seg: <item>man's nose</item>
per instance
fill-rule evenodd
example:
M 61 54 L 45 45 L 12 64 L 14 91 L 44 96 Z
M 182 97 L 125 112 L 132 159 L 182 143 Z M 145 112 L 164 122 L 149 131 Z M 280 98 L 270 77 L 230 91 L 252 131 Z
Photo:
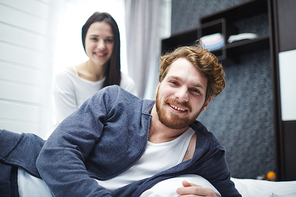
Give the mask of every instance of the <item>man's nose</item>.
M 175 95 L 177 99 L 181 102 L 187 102 L 189 100 L 188 89 L 185 87 L 180 87 L 176 93 Z

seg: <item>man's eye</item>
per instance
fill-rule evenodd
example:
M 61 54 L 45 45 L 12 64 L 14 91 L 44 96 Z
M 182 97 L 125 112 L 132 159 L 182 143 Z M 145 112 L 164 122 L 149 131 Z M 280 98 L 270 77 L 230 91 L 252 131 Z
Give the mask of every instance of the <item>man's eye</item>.
M 178 85 L 179 84 L 175 81 L 171 81 L 170 83 L 174 85 Z
M 194 93 L 200 94 L 200 91 L 198 89 L 192 88 L 189 90 Z

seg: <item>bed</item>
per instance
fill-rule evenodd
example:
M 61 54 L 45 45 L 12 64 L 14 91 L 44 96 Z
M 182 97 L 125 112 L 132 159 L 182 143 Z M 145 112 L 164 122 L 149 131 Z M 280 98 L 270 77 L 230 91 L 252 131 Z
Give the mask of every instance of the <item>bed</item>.
M 296 181 L 278 181 L 278 182 L 262 180 L 250 179 L 245 179 L 231 178 L 235 185 L 237 189 L 243 197 L 296 197 Z M 199 175 L 184 175 L 174 178 L 165 180 L 157 184 L 150 189 L 146 190 L 140 197 L 178 197 L 176 190 L 177 188 L 182 187 L 182 181 L 186 180 L 189 182 L 194 183 L 203 187 L 207 187 L 212 189 L 217 193 L 219 193 L 207 180 L 200 176 Z M 35 177 L 30 175 L 20 168 L 18 171 L 18 181 L 23 183 L 21 187 L 19 187 L 20 196 L 27 197 L 52 196 L 49 189 L 44 182 L 39 179 Z M 38 189 L 31 189 L 36 188 L 37 185 Z
M 279 181 L 277 182 L 264 180 L 250 179 L 246 179 L 230 178 L 234 183 L 236 188 L 240 193 L 244 197 L 296 197 L 296 181 Z M 166 180 L 154 186 L 150 189 L 144 192 L 140 197 L 177 197 L 176 188 L 182 187 L 182 181 L 186 179 L 188 181 L 200 185 L 204 187 L 208 187 L 216 191 L 217 191 L 208 181 L 199 176 L 195 175 L 191 176 L 192 175 L 186 175 Z
M 237 189 L 240 192 L 243 197 L 296 197 L 296 181 L 276 181 L 278 182 L 264 180 L 248 179 L 244 179 L 232 178 L 233 183 L 234 182 Z

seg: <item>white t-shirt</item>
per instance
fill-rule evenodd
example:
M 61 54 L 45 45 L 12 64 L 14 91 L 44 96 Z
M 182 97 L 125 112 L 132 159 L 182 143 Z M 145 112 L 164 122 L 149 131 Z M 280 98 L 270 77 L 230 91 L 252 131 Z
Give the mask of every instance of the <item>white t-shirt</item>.
M 98 183 L 109 191 L 111 191 L 129 184 L 133 182 L 147 178 L 172 167 L 175 166 L 183 161 L 186 152 L 192 137 L 195 132 L 191 127 L 180 136 L 173 140 L 168 142 L 155 144 L 148 141 L 145 152 L 139 160 L 130 168 L 121 174 L 111 179 L 106 180 L 102 181 L 97 180 Z
M 75 74 L 69 70 L 66 69 L 56 75 L 54 82 L 53 89 L 54 111 L 53 110 L 54 118 L 54 128 L 63 120 L 69 115 L 79 108 L 86 100 L 95 94 L 98 90 L 102 89 L 103 83 L 105 78 L 99 81 L 95 82 L 84 79 L 79 77 L 77 73 Z M 135 85 L 134 81 L 125 73 L 121 73 L 121 81 L 120 86 L 127 91 L 137 96 Z

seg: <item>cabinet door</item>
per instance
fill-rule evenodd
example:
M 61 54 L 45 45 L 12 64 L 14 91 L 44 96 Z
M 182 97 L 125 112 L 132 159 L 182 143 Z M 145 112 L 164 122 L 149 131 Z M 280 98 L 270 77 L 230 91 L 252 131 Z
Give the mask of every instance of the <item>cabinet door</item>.
M 295 10 L 296 6 L 296 0 L 276 0 L 277 25 L 278 29 L 277 28 L 278 36 L 278 53 L 296 49 L 296 38 L 295 40 L 296 34 L 296 14 Z M 282 139 L 277 146 L 280 146 L 282 151 L 280 157 L 282 165 L 279 170 L 281 171 L 282 175 L 281 179 L 286 180 L 296 180 L 296 156 L 295 152 L 296 148 L 296 120 L 280 120 L 282 126 L 281 133 Z M 290 85 L 294 87 L 290 90 L 295 89 L 295 85 Z M 281 81 L 281 78 L 278 80 Z M 281 67 L 281 65 L 278 66 Z
M 277 0 L 277 8 L 278 28 L 279 48 L 279 52 L 295 49 L 296 49 L 296 38 L 295 40 L 296 32 L 296 14 L 295 10 L 296 6 L 296 1 L 294 0 Z

